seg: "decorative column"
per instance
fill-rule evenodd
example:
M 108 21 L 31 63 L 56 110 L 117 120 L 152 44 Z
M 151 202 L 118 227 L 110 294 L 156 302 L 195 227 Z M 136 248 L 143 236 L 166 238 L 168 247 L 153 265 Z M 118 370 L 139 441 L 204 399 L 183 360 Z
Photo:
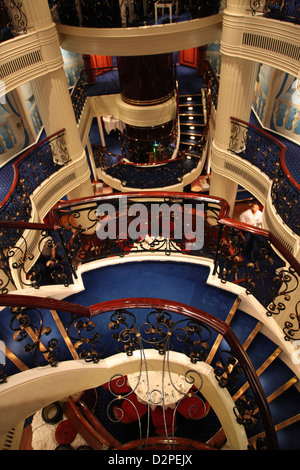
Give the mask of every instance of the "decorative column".
M 227 3 L 227 8 L 224 12 L 223 32 L 221 46 L 222 59 L 218 100 L 215 134 L 212 149 L 212 169 L 210 187 L 210 194 L 222 197 L 230 204 L 232 214 L 236 197 L 237 184 L 222 175 L 231 133 L 231 117 L 235 117 L 243 120 L 249 122 L 255 90 L 255 85 L 259 64 L 255 62 L 240 58 L 236 56 L 235 41 L 235 31 L 233 25 L 242 21 L 245 12 L 246 2 L 242 0 L 232 1 Z

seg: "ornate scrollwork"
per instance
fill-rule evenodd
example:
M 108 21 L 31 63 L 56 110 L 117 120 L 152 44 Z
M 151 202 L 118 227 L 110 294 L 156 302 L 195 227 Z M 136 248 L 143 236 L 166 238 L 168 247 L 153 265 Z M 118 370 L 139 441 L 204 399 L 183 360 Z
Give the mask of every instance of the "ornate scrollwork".
M 217 379 L 218 383 L 221 388 L 226 388 L 233 392 L 238 382 L 239 377 L 241 376 L 243 372 L 237 360 L 234 356 L 231 351 L 226 351 L 224 350 L 219 352 L 219 359 L 216 363 L 214 370 L 216 379 Z M 224 360 L 224 355 L 225 357 L 226 360 Z
M 26 222 L 30 219 L 32 208 L 30 196 L 44 181 L 61 168 L 61 165 L 67 164 L 69 160 L 68 152 L 65 146 L 63 133 L 62 132 L 55 135 L 52 139 L 48 139 L 30 152 L 26 152 L 23 158 L 19 160 L 16 169 L 18 173 L 18 178 L 14 187 L 12 188 L 10 196 L 0 208 L 0 219 L 10 221 L 19 221 Z
M 1 0 L 0 8 L 6 10 L 11 22 L 10 28 L 15 32 L 22 32 L 26 35 L 28 28 L 28 21 L 23 9 L 22 1 L 10 0 L 6 2 L 10 6 L 6 6 L 4 0 Z
M 111 317 L 110 328 L 115 331 L 112 338 L 117 341 L 117 348 L 118 352 L 126 352 L 127 355 L 132 355 L 134 350 L 140 349 L 142 344 L 150 346 L 158 351 L 162 355 L 171 350 L 179 348 L 184 354 L 190 358 L 192 363 L 205 360 L 209 349 L 208 342 L 211 336 L 211 332 L 208 327 L 196 320 L 183 320 L 174 322 L 170 313 L 162 310 L 156 310 L 152 311 L 147 314 L 146 321 L 137 328 L 135 315 L 125 310 L 122 310 L 114 313 Z
M 78 352 L 80 358 L 87 362 L 98 363 L 103 355 L 104 351 L 104 346 L 100 339 L 100 335 L 95 329 L 96 325 L 95 322 L 88 318 L 75 315 L 71 315 L 71 320 L 67 326 L 66 330 L 70 338 L 74 343 L 74 347 Z
M 24 236 L 20 229 L 10 228 L 2 228 L 0 231 L 1 244 L 0 253 L 0 271 L 1 275 L 0 294 L 6 294 L 18 285 L 22 285 L 22 287 L 32 287 L 38 289 L 43 284 L 61 284 L 68 286 L 72 280 L 72 271 L 68 255 L 62 243 L 58 232 L 42 231 L 37 230 L 33 231 L 36 247 L 32 248 L 32 243 L 28 247 L 28 241 Z
M 273 279 L 273 286 L 274 300 L 269 304 L 266 312 L 267 316 L 278 315 L 283 311 L 286 310 L 286 303 L 284 302 L 289 302 L 291 299 L 291 294 L 296 291 L 299 285 L 299 279 L 294 269 L 290 267 L 287 269 L 282 269 L 276 275 Z

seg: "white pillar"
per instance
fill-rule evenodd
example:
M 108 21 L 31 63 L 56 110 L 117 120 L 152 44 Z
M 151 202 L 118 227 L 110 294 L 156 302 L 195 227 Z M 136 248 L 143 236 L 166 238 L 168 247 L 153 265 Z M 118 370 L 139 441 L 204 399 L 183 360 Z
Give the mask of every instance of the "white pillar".
M 244 59 L 222 55 L 222 61 L 219 91 L 216 122 L 215 141 L 216 145 L 227 150 L 229 145 L 231 129 L 231 117 L 235 117 L 243 120 L 249 122 L 255 90 L 255 86 L 258 70 L 258 63 Z
M 215 133 L 212 148 L 212 162 L 211 160 L 212 173 L 210 185 L 210 194 L 224 198 L 230 205 L 232 214 L 238 184 L 221 175 L 224 167 L 224 163 L 229 145 L 231 132 L 231 116 L 249 122 L 255 90 L 255 86 L 259 64 L 253 61 L 239 58 L 223 52 L 221 43 L 222 60 L 219 89 Z M 228 0 L 227 7 L 225 11 L 227 16 L 240 22 L 248 4 L 248 0 Z M 231 38 L 233 46 L 235 43 L 235 31 L 224 22 L 223 27 L 222 41 L 226 40 L 226 51 L 230 50 Z

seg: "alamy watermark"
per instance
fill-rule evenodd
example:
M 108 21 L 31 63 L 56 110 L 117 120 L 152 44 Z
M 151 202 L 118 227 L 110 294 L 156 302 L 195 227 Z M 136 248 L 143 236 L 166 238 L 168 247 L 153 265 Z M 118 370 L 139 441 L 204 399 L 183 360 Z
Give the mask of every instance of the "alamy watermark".
M 127 198 L 119 198 L 118 215 L 115 205 L 108 203 L 103 203 L 98 206 L 97 211 L 97 215 L 100 219 L 96 228 L 96 233 L 99 239 L 122 240 L 129 239 L 139 241 L 146 239 L 149 236 L 154 239 L 158 239 L 162 237 L 166 239 L 185 240 L 185 250 L 199 250 L 203 247 L 204 241 L 204 204 L 183 204 L 175 203 L 171 204 L 163 203 L 152 203 L 148 205 L 138 202 L 128 205 Z

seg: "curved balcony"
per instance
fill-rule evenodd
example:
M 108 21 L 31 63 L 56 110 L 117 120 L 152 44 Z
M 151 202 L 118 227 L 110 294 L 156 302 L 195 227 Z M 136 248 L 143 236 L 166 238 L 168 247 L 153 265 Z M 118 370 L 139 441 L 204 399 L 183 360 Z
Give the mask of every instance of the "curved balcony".
M 184 257 L 188 260 L 200 261 L 205 258 L 214 264 L 214 272 L 222 283 L 229 283 L 253 295 L 262 306 L 272 315 L 278 315 L 277 307 L 282 303 L 286 288 L 282 292 L 280 286 L 286 281 L 290 294 L 296 290 L 293 286 L 299 274 L 299 264 L 277 239 L 267 231 L 255 229 L 227 218 L 228 207 L 225 201 L 215 198 L 183 193 L 140 192 L 135 193 L 107 195 L 59 203 L 51 213 L 51 225 L 30 224 L 24 225 L 20 222 L 1 222 L 2 232 L 2 278 L 6 277 L 6 282 L 2 281 L 2 294 L 12 290 L 31 287 L 38 288 L 51 282 L 68 286 L 77 279 L 76 272 L 88 263 L 112 258 L 129 260 L 133 257 L 163 255 Z M 28 234 L 35 240 L 35 252 L 29 247 Z M 48 250 L 48 258 L 44 256 L 39 260 L 44 244 Z M 15 288 L 7 288 L 8 280 L 14 282 Z M 269 288 L 265 289 L 264 278 L 268 278 Z M 142 211 L 139 219 L 135 217 L 138 210 Z M 49 260 L 49 269 L 45 271 L 45 266 Z M 288 339 L 293 339 L 293 335 L 286 334 Z M 30 230 L 25 238 L 25 229 Z M 296 324 L 294 334 L 299 330 Z
M 285 148 L 277 139 L 255 126 L 232 117 L 232 132 L 229 147 L 229 151 L 238 157 L 247 161 L 257 168 L 269 178 L 271 191 L 270 194 L 271 200 L 277 213 L 285 224 L 297 235 L 300 236 L 300 224 L 299 215 L 295 209 L 299 205 L 300 187 L 288 170 L 285 158 Z
M 161 112 L 149 110 L 147 120 L 151 122 L 151 111 L 157 117 L 162 119 L 170 114 L 163 122 L 172 118 L 169 122 L 166 130 L 167 134 L 154 140 L 136 139 L 125 134 L 126 130 L 120 131 L 118 137 L 120 144 L 120 154 L 110 152 L 108 148 L 95 143 L 92 145 L 97 175 L 96 178 L 102 180 L 110 186 L 120 191 L 127 191 L 145 189 L 183 190 L 184 187 L 194 181 L 202 170 L 205 165 L 211 107 L 211 92 L 215 101 L 216 95 L 210 64 L 206 61 L 206 69 L 203 79 L 203 87 L 200 94 L 188 97 L 189 102 L 175 90 L 177 105 L 172 101 L 167 111 Z M 85 112 L 87 101 L 92 99 L 95 105 L 92 109 L 95 115 L 95 106 L 97 107 L 98 115 L 103 115 L 104 95 L 119 93 L 119 83 L 116 70 L 104 69 L 83 70 L 73 89 L 71 95 L 75 116 L 83 134 L 87 134 L 83 129 L 86 124 L 85 116 L 89 113 Z M 117 100 L 109 102 L 110 108 L 118 116 L 120 111 Z M 96 104 L 98 94 L 102 97 L 100 104 Z M 94 84 L 88 84 L 92 77 Z M 176 105 L 176 114 L 173 119 L 175 107 Z M 181 107 L 187 111 L 180 111 Z M 193 123 L 193 130 L 189 130 Z M 199 88 L 202 83 L 199 79 Z
M 182 14 L 174 15 L 170 23 L 170 15 L 161 20 L 163 11 L 159 8 L 157 23 L 155 19 L 154 9 L 159 7 L 158 2 L 148 2 L 149 12 L 137 12 L 133 1 L 129 3 L 129 9 L 135 9 L 128 16 L 128 21 L 122 23 L 119 6 L 108 6 L 113 11 L 109 14 L 102 6 L 93 4 L 94 8 L 86 3 L 84 15 L 81 10 L 83 4 L 79 1 L 77 5 L 71 2 L 68 8 L 64 2 L 53 9 L 53 18 L 57 25 L 57 29 L 60 36 L 61 45 L 64 49 L 83 54 L 89 54 L 119 56 L 143 55 L 147 50 L 147 54 L 160 54 L 195 47 L 219 40 L 221 36 L 222 15 L 219 11 L 219 2 L 206 3 L 205 11 L 192 13 L 188 12 L 187 6 L 183 7 Z M 203 8 L 203 2 L 194 2 L 195 10 Z M 65 10 L 60 12 L 60 8 Z M 104 16 L 108 15 L 108 19 Z

